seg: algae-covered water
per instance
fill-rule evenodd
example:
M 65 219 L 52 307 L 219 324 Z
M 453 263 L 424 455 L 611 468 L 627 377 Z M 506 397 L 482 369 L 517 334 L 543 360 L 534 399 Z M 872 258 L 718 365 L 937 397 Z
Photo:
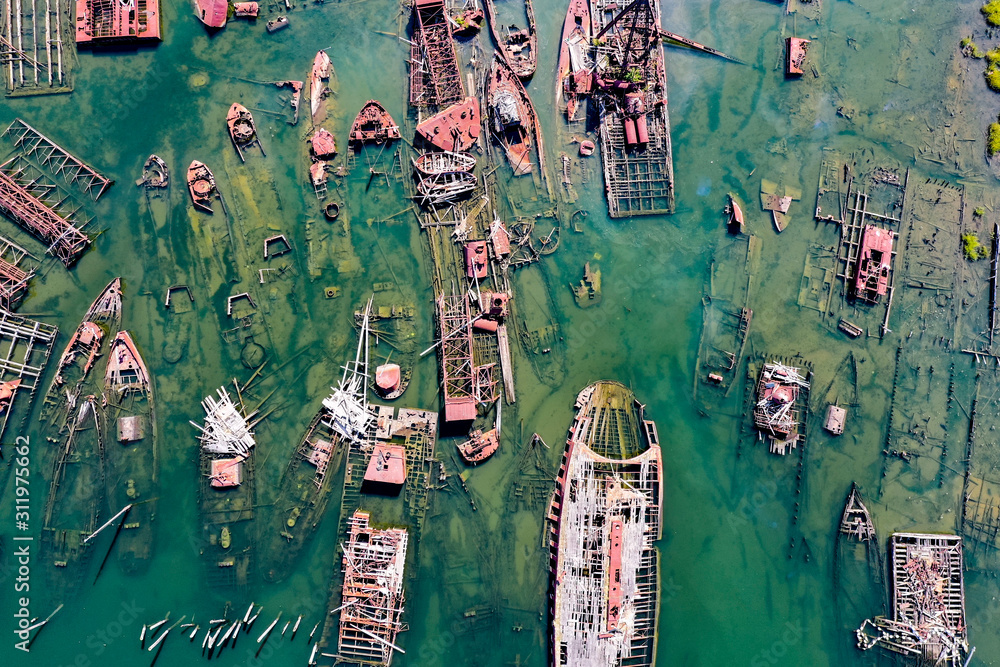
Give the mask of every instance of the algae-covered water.
M 558 251 L 515 275 L 517 311 L 530 331 L 550 331 L 550 353 L 515 346 L 517 403 L 505 411 L 502 445 L 496 457 L 467 475 L 475 510 L 455 480 L 432 492 L 422 534 L 412 537 L 399 665 L 539 665 L 547 663 L 548 552 L 543 548 L 543 518 L 578 390 L 605 377 L 629 384 L 659 427 L 666 470 L 658 665 L 845 665 L 877 662 L 854 648 L 853 628 L 883 609 L 861 554 L 835 541 L 836 524 L 852 479 L 861 485 L 880 531 L 959 532 L 964 474 L 989 480 L 996 461 L 996 372 L 959 350 L 987 348 L 988 267 L 962 261 L 957 236 L 966 228 L 988 238 L 998 202 L 995 175 L 983 156 L 983 133 L 998 105 L 982 79 L 983 62 L 962 58 L 957 43 L 967 34 L 992 47 L 975 3 L 812 0 L 790 16 L 773 1 L 697 2 L 664 5 L 663 26 L 747 61 L 743 66 L 673 47 L 666 51 L 677 209 L 672 216 L 609 220 L 597 160 L 572 159 L 577 201 L 562 208 L 588 211 L 579 234 L 563 227 Z M 257 657 L 253 634 L 213 659 L 228 665 L 305 665 L 311 648 L 305 636 L 327 613 L 329 582 L 339 563 L 339 489 L 291 577 L 271 585 L 256 577 L 245 590 L 214 586 L 205 578 L 198 504 L 197 434 L 201 399 L 223 385 L 252 379 L 240 355 L 265 353 L 267 362 L 245 398 L 268 414 L 257 430 L 257 523 L 267 516 L 284 464 L 356 345 L 353 315 L 379 282 L 382 304 L 414 304 L 419 349 L 433 343 L 431 270 L 427 242 L 408 207 L 390 152 L 366 151 L 346 179 L 331 179 L 330 199 L 345 203 L 336 223 L 324 221 L 306 175 L 307 104 L 298 125 L 289 125 L 288 92 L 265 82 L 306 78 L 315 51 L 326 47 L 338 76 L 326 123 L 343 151 L 350 122 L 365 100 L 376 98 L 400 121 L 407 117 L 406 44 L 393 37 L 409 10 L 386 0 L 292 4 L 289 28 L 269 36 L 262 25 L 280 6 L 265 2 L 263 18 L 208 35 L 185 1 L 163 6 L 164 42 L 157 47 L 80 53 L 73 66 L 73 94 L 4 100 L 0 124 L 20 117 L 117 182 L 96 204 L 75 191 L 101 233 L 72 271 L 47 261 L 19 311 L 60 326 L 57 356 L 93 297 L 115 275 L 125 279 L 124 327 L 131 331 L 154 375 L 161 474 L 154 558 L 145 574 L 123 575 L 113 556 L 92 584 L 111 537 L 99 539 L 81 595 L 69 600 L 25 654 L 14 646 L 20 596 L 29 595 L 30 616 L 44 618 L 63 598 L 44 587 L 46 562 L 30 561 L 30 593 L 18 592 L 13 491 L 6 454 L 0 522 L 5 557 L 0 577 L 0 665 L 146 665 L 154 659 L 137 640 L 142 624 L 186 615 L 198 622 L 241 615 L 251 600 L 264 607 L 260 620 L 304 616 L 297 639 L 272 637 Z M 726 397 L 694 375 L 713 258 L 729 248 L 722 211 L 727 191 L 744 201 L 749 231 L 761 241 L 748 303 L 755 313 L 745 357 L 802 355 L 814 372 L 807 444 L 787 458 L 774 457 L 749 431 L 744 411 L 745 362 Z M 810 265 L 832 268 L 837 229 L 812 219 L 823 160 L 845 159 L 857 173 L 881 165 L 909 175 L 911 220 L 901 228 L 890 333 L 877 335 L 883 312 L 841 300 L 842 282 L 834 281 L 829 306 L 814 307 Z M 553 106 L 555 62 L 565 3 L 536 0 L 541 62 L 529 89 L 542 122 L 550 166 L 577 150 Z M 995 547 L 967 544 L 966 605 L 975 664 L 1000 661 Z M 184 169 L 196 158 L 213 168 L 230 217 L 195 213 L 183 185 Z M 266 157 L 253 150 L 241 164 L 225 131 L 224 114 L 236 100 L 254 112 Z M 757 202 L 762 178 L 802 193 L 780 238 Z M 420 360 L 400 405 L 439 410 L 437 363 L 431 354 Z M 132 184 L 150 152 L 166 159 L 174 181 L 166 196 L 149 198 Z M 810 37 L 812 67 L 800 81 L 782 77 L 783 37 Z M 580 310 L 570 290 L 588 261 L 603 272 L 603 303 Z M 550 206 L 545 197 L 500 169 L 498 179 L 512 204 L 530 215 Z M 201 632 L 193 645 L 173 633 L 156 660 L 163 667 L 199 662 Z M 30 532 L 39 533 L 49 470 L 32 469 Z M 845 434 L 835 439 L 820 430 L 822 412 L 834 400 L 850 406 Z M 226 314 L 227 298 L 249 291 L 259 313 L 250 324 Z M 452 437 L 441 437 L 436 455 L 454 478 L 460 470 Z M 263 260 L 263 239 L 285 234 L 293 252 Z M 34 420 L 7 430 L 43 448 L 45 435 Z M 42 257 L 42 245 L 0 220 L 0 231 Z M 871 332 L 853 342 L 835 329 L 842 316 Z M 163 308 L 168 288 L 187 284 L 195 301 L 173 291 L 173 308 Z M 973 400 L 982 418 L 969 438 Z M 549 447 L 528 447 L 536 431 Z M 907 462 L 890 450 L 917 454 Z M 463 44 L 462 66 L 474 53 Z

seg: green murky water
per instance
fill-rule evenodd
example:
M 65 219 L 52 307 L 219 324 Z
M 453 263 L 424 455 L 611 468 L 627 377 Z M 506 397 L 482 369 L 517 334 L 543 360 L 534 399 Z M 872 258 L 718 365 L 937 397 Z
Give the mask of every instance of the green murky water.
M 880 607 L 859 555 L 848 549 L 837 555 L 834 529 L 851 480 L 862 485 L 880 530 L 958 531 L 965 466 L 987 479 L 999 457 L 994 430 L 997 378 L 958 349 L 984 346 L 988 268 L 961 264 L 957 243 L 960 200 L 937 194 L 933 178 L 963 187 L 967 207 L 986 206 L 985 219 L 963 221 L 988 233 L 998 201 L 994 175 L 982 158 L 981 133 L 997 107 L 980 76 L 982 64 L 957 55 L 958 39 L 974 32 L 990 45 L 973 4 L 824 0 L 819 23 L 767 1 L 666 3 L 663 26 L 747 60 L 743 67 L 674 48 L 666 52 L 678 211 L 671 217 L 609 221 L 597 161 L 574 162 L 575 208 L 589 211 L 580 234 L 563 228 L 559 251 L 516 276 L 518 309 L 532 331 L 559 325 L 548 356 L 516 346 L 517 405 L 504 413 L 503 445 L 494 460 L 472 471 L 468 484 L 478 511 L 456 485 L 432 494 L 424 532 L 413 544 L 400 665 L 538 665 L 547 663 L 547 552 L 542 549 L 542 519 L 576 393 L 590 381 L 609 377 L 629 384 L 659 427 L 667 465 L 658 661 L 665 665 L 871 664 L 876 656 L 855 651 L 851 630 Z M 305 172 L 307 122 L 289 126 L 285 91 L 258 82 L 306 78 L 315 50 L 327 47 L 339 80 L 326 126 L 342 146 L 350 121 L 365 100 L 377 97 L 398 120 L 406 117 L 405 44 L 375 31 L 396 32 L 400 10 L 394 2 L 372 1 L 297 5 L 289 14 L 293 26 L 273 35 L 239 20 L 209 37 L 183 2 L 164 7 L 165 42 L 154 49 L 79 54 L 72 95 L 4 101 L 0 123 L 21 117 L 118 182 L 98 203 L 85 202 L 103 232 L 72 272 L 50 265 L 20 310 L 60 325 L 64 342 L 97 292 L 116 274 L 125 280 L 124 327 L 131 330 L 156 378 L 161 460 L 161 488 L 154 560 L 144 576 L 124 576 L 112 559 L 99 579 L 59 613 L 27 654 L 13 649 L 14 576 L 9 568 L 2 577 L 4 665 L 142 665 L 153 658 L 137 646 L 140 626 L 166 615 L 216 619 L 229 601 L 238 615 L 254 600 L 268 617 L 304 614 L 302 635 L 323 618 L 337 550 L 339 490 L 294 575 L 278 584 L 253 583 L 245 593 L 206 586 L 200 558 L 195 431 L 187 421 L 202 419 L 200 399 L 231 379 L 248 380 L 239 353 L 250 335 L 269 357 L 257 395 L 271 412 L 258 430 L 258 502 L 265 513 L 289 454 L 355 345 L 352 314 L 378 282 L 394 282 L 385 302 L 416 304 L 419 348 L 433 342 L 431 273 L 425 242 L 407 205 L 397 178 L 367 178 L 367 165 L 389 169 L 391 155 L 369 151 L 330 194 L 346 208 L 334 225 L 320 214 Z M 800 299 L 804 260 L 837 243 L 836 229 L 811 220 L 821 163 L 836 150 L 860 170 L 881 163 L 910 173 L 914 207 L 921 219 L 905 236 L 912 260 L 898 278 L 890 334 L 849 340 L 835 330 L 837 317 L 823 316 Z M 775 458 L 745 428 L 742 373 L 728 399 L 707 393 L 694 372 L 707 281 L 714 252 L 733 242 L 723 230 L 721 208 L 729 190 L 745 201 L 749 228 L 762 242 L 750 303 L 755 312 L 747 355 L 799 353 L 814 366 L 813 409 L 805 455 Z M 540 65 L 529 89 L 542 121 L 550 165 L 576 150 L 552 106 L 553 75 L 564 4 L 538 0 Z M 967 546 L 967 609 L 975 663 L 997 661 L 995 551 Z M 193 158 L 212 167 L 232 217 L 193 213 L 180 177 Z M 271 639 L 257 661 L 249 637 L 217 659 L 231 665 L 304 665 L 310 648 L 303 635 L 292 641 Z M 224 130 L 224 114 L 234 100 L 252 109 L 267 157 L 252 155 L 241 165 Z M 756 203 L 762 177 L 803 191 L 780 238 Z M 149 200 L 132 182 L 151 151 L 167 160 L 175 180 L 167 198 Z M 432 354 L 419 362 L 401 405 L 437 409 L 437 368 Z M 780 75 L 783 36 L 811 37 L 814 72 L 790 82 Z M 604 302 L 587 310 L 576 307 L 568 284 L 578 282 L 588 260 L 603 270 Z M 825 404 L 856 393 L 845 435 L 833 439 L 819 429 Z M 263 316 L 248 332 L 226 314 L 226 298 L 249 290 Z M 46 617 L 60 595 L 41 589 L 43 563 L 32 568 L 31 615 Z M 530 214 L 548 206 L 530 187 L 500 177 L 512 202 Z M 198 660 L 199 649 L 172 635 L 157 664 L 185 665 Z M 292 242 L 292 254 L 263 261 L 262 239 L 282 232 Z M 838 303 L 833 310 L 875 332 L 881 315 Z M 948 291 L 910 289 L 902 284 L 930 272 L 935 263 Z M 170 285 L 189 285 L 195 303 L 166 310 L 162 303 Z M 34 470 L 33 522 L 39 526 L 47 471 Z M 12 490 L 8 482 L 0 514 L 0 535 L 13 532 Z M 981 414 L 971 462 L 965 456 L 972 399 Z M 441 438 L 437 456 L 455 473 L 454 438 Z M 534 454 L 524 447 L 537 431 L 552 448 Z M 889 447 L 918 453 L 910 463 L 881 453 Z M 31 421 L 24 431 L 39 448 L 44 438 Z M 926 250 L 935 229 L 945 249 Z M 846 377 L 854 351 L 858 382 Z M 108 542 L 97 548 L 92 576 Z M 5 222 L 2 233 L 23 239 Z

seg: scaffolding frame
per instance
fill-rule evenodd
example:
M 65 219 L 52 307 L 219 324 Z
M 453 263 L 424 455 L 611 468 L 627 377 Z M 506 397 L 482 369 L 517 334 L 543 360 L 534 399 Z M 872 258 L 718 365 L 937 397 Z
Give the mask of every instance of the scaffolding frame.
M 0 65 L 4 70 L 4 81 L 8 96 L 72 92 L 66 69 L 70 61 L 63 56 L 63 32 L 71 33 L 73 16 L 69 0 L 4 0 L 0 13 Z
M 448 421 L 448 405 L 476 404 L 476 375 L 473 360 L 473 342 L 468 295 L 461 295 L 443 295 L 438 298 L 438 312 L 441 348 L 440 355 L 446 416 Z
M 19 397 L 27 394 L 26 407 L 22 423 L 27 419 L 28 413 L 58 334 L 57 327 L 15 315 L 0 308 L 0 383 L 20 379 L 20 384 L 16 387 L 8 405 L 0 415 L 0 440 L 1 442 L 16 404 L 20 406 Z
M 21 227 L 43 242 L 47 244 L 46 253 L 58 258 L 67 267 L 72 266 L 92 241 L 82 230 L 91 221 L 87 218 L 77 221 L 81 207 L 65 212 L 68 197 L 63 197 L 56 186 L 46 181 L 23 157 L 18 155 L 0 165 L 0 212 L 5 214 Z
M 413 38 L 410 57 L 410 104 L 416 107 L 446 107 L 461 101 L 466 97 L 459 68 L 452 31 L 443 0 L 415 0 L 413 7 Z
M 105 177 L 88 165 L 74 156 L 18 117 L 5 129 L 4 136 L 10 136 L 15 146 L 27 157 L 31 157 L 65 179 L 68 183 L 76 185 L 91 196 L 96 201 L 114 181 Z
M 895 533 L 891 536 L 889 553 L 892 581 L 892 619 L 878 616 L 873 620 L 866 619 L 856 632 L 859 648 L 866 650 L 878 645 L 890 651 L 915 657 L 930 664 L 957 667 L 964 665 L 969 650 L 965 612 L 962 538 L 955 535 Z
M 349 533 L 347 545 L 342 545 L 344 580 L 339 625 L 338 653 L 342 658 L 360 663 L 388 666 L 391 662 L 397 634 L 408 629 L 401 620 L 404 598 L 403 577 L 408 539 L 407 530 L 399 528 L 381 530 L 370 528 L 370 514 L 358 509 L 349 520 Z

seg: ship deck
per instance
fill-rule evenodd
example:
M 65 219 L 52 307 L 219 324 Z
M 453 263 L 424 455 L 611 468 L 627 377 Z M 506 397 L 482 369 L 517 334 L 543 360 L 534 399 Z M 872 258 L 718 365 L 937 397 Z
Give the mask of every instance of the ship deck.
M 654 83 L 644 95 L 649 142 L 643 147 L 627 148 L 621 114 L 610 98 L 599 99 L 601 155 L 609 213 L 613 218 L 639 215 L 670 214 L 674 209 L 674 180 L 663 48 L 657 44 L 651 51 L 644 67 L 647 73 L 646 78 Z M 594 35 L 598 34 L 615 20 L 633 30 L 659 31 L 659 2 L 649 1 L 653 24 L 643 25 L 648 16 L 641 8 L 634 9 L 635 19 L 624 16 L 632 6 L 621 12 L 621 4 L 613 0 L 590 0 Z
M 579 410 L 567 446 L 548 517 L 552 527 L 551 540 L 554 589 L 552 613 L 553 664 L 581 666 L 618 664 L 655 665 L 659 585 L 659 556 L 653 542 L 660 537 L 662 500 L 662 459 L 653 424 L 644 420 L 631 392 L 620 384 L 603 382 L 586 388 L 578 400 Z M 648 447 L 628 458 L 617 458 L 617 453 L 637 450 L 643 437 Z

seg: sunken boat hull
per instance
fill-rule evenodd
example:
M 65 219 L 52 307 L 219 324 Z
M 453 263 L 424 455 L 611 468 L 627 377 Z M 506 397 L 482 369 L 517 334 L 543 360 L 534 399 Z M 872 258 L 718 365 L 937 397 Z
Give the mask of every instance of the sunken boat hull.
M 629 389 L 618 383 L 604 381 L 587 387 L 577 397 L 577 408 L 549 512 L 552 574 L 552 665 L 619 664 L 650 666 L 656 664 L 656 637 L 659 602 L 659 556 L 653 541 L 660 538 L 663 488 L 661 453 L 654 423 L 643 418 L 643 409 Z
M 581 97 L 590 93 L 592 77 L 589 71 L 583 65 L 584 55 L 590 45 L 591 25 L 590 8 L 587 0 L 571 0 L 564 23 L 560 45 L 556 94 L 557 108 L 565 110 L 568 121 L 576 120 Z
M 497 12 L 496 4 L 497 0 L 484 0 L 491 34 L 499 52 L 515 74 L 522 80 L 526 81 L 532 77 L 537 67 L 537 35 L 533 9 L 531 0 L 523 0 L 525 16 L 527 20 L 527 29 L 515 29 L 507 28 L 505 33 Z
M 487 86 L 488 107 L 490 114 L 490 131 L 495 142 L 502 147 L 515 175 L 528 175 L 534 170 L 536 164 L 542 167 L 537 119 L 532 103 L 520 81 L 505 62 L 495 57 L 493 61 Z
M 65 439 L 60 442 L 58 458 L 53 470 L 53 476 L 46 502 L 41 540 L 42 562 L 48 573 L 48 590 L 53 600 L 67 601 L 75 595 L 87 574 L 92 548 L 83 540 L 97 529 L 104 498 L 103 460 L 104 440 L 101 426 L 100 409 L 93 399 L 87 398 L 73 413 Z
M 339 438 L 324 422 L 327 412 L 322 408 L 312 419 L 282 476 L 276 498 L 271 508 L 272 518 L 266 525 L 260 556 L 262 576 L 269 581 L 280 581 L 290 574 L 303 549 L 307 545 L 323 517 L 329 501 L 333 478 L 340 464 L 344 451 Z
M 229 134 L 242 162 L 246 160 L 242 151 L 258 141 L 255 124 L 251 113 L 242 105 L 235 103 L 229 109 L 226 120 Z
M 121 279 L 117 278 L 108 284 L 90 307 L 63 352 L 57 365 L 55 376 L 44 397 L 41 418 L 42 424 L 49 424 L 61 429 L 68 417 L 92 371 L 99 359 L 106 354 L 111 340 L 118 332 L 121 316 Z
M 105 377 L 104 432 L 106 436 L 106 480 L 109 517 L 128 505 L 132 506 L 122 519 L 123 524 L 116 543 L 119 566 L 127 573 L 139 573 L 146 570 L 152 557 L 154 539 L 153 524 L 156 514 L 159 491 L 157 440 L 152 381 L 142 358 L 129 333 L 122 331 L 111 343 Z
M 369 142 L 380 144 L 402 138 L 399 126 L 385 108 L 377 100 L 368 100 L 356 117 L 352 125 L 350 136 L 350 142 L 357 147 Z
M 417 335 L 415 324 L 416 309 L 412 303 L 395 304 L 374 306 L 370 315 L 370 328 L 375 337 L 370 349 L 371 355 L 387 357 L 385 363 L 377 365 L 369 383 L 370 388 L 383 400 L 394 400 L 402 395 L 406 390 L 412 377 L 413 369 L 418 360 Z M 355 323 L 361 326 L 364 320 L 364 311 L 355 311 Z
M 205 164 L 195 160 L 190 164 L 187 174 L 187 183 L 194 207 L 208 213 L 214 213 L 211 204 L 216 192 L 216 185 L 213 173 Z
M 254 415 L 246 416 L 238 409 L 224 388 L 219 388 L 218 397 L 208 396 L 201 402 L 206 413 L 205 427 L 193 423 L 200 431 L 200 486 L 201 540 L 198 545 L 206 570 L 209 584 L 242 593 L 246 591 L 251 579 L 256 536 L 253 530 L 255 511 L 255 439 L 252 431 Z

